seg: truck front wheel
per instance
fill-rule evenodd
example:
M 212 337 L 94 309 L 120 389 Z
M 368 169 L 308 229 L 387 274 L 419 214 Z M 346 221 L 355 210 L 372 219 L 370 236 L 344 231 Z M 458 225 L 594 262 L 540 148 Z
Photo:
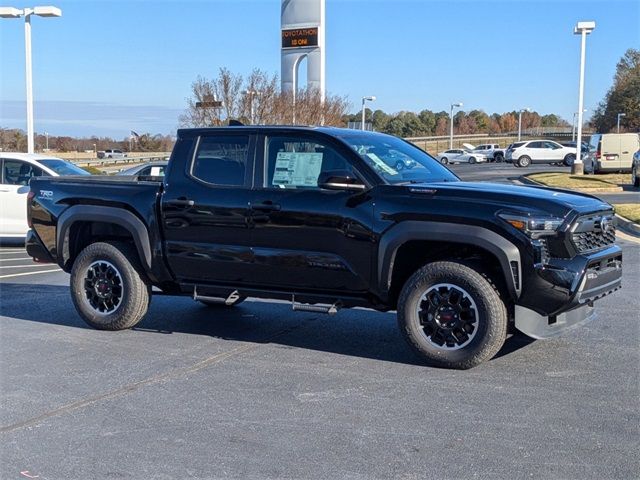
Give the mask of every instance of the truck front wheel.
M 118 242 L 109 243 L 99 242 L 87 246 L 79 255 L 73 265 L 70 281 L 72 298 L 76 309 L 82 318 L 92 327 L 103 330 L 120 330 L 130 328 L 137 324 L 147 312 L 151 296 L 151 289 L 146 280 L 135 249 L 129 244 Z
M 471 368 L 491 358 L 500 350 L 506 338 L 508 321 L 506 308 L 499 295 L 490 282 L 478 272 L 461 263 L 446 261 L 430 263 L 421 268 L 411 276 L 402 289 L 398 303 L 398 321 L 401 332 L 414 351 L 431 365 L 441 367 L 463 369 Z

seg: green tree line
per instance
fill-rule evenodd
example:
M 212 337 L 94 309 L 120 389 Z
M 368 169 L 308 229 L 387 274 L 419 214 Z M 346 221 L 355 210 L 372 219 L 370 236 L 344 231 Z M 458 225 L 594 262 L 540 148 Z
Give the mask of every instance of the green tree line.
M 403 137 L 438 136 L 449 135 L 449 114 L 445 111 L 436 112 L 426 109 L 419 112 L 403 111 L 393 114 L 389 114 L 379 109 L 374 111 L 366 108 L 365 115 L 366 121 L 372 123 L 373 130 Z M 490 134 L 511 133 L 518 130 L 518 111 L 488 114 L 481 110 L 472 110 L 468 112 L 459 111 L 454 114 L 454 130 L 456 135 L 465 134 Z M 536 112 L 522 112 L 522 130 L 537 127 L 546 127 L 571 126 L 559 116 L 554 114 L 541 115 Z M 361 112 L 343 116 L 343 124 L 361 121 Z

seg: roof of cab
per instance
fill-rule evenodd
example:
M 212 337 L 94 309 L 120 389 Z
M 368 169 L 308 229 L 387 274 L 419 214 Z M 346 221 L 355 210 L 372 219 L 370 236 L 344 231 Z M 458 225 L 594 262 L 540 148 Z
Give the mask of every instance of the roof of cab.
M 233 131 L 245 131 L 249 132 L 262 131 L 289 131 L 318 132 L 333 136 L 340 137 L 358 135 L 383 135 L 377 132 L 366 131 L 344 128 L 328 126 L 311 126 L 289 125 L 249 125 L 247 126 L 232 126 L 210 127 L 182 128 L 178 130 L 178 136 L 196 136 L 208 133 L 221 133 Z

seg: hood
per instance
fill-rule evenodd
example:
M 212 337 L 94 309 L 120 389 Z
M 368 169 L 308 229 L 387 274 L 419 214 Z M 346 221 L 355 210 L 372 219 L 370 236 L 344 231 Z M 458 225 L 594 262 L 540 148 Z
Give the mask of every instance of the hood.
M 462 144 L 466 149 L 473 150 L 475 149 L 475 146 L 471 144 L 467 143 L 464 143 Z
M 587 194 L 552 188 L 478 182 L 443 182 L 439 183 L 414 184 L 409 187 L 418 194 L 420 189 L 431 192 L 436 197 L 452 197 L 461 201 L 482 202 L 492 202 L 498 204 L 504 204 L 505 208 L 529 210 L 535 209 L 562 216 L 570 209 L 582 213 L 613 209 L 611 205 L 593 196 Z

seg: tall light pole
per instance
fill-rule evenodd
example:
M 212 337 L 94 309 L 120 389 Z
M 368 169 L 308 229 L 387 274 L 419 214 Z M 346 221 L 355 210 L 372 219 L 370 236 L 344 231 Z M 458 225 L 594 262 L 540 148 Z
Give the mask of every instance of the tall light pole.
M 48 140 L 49 136 L 48 132 L 45 132 L 46 144 L 46 151 L 49 151 L 49 142 Z
M 252 125 L 255 123 L 254 106 L 254 96 L 258 96 L 262 93 L 260 91 L 252 90 L 243 90 L 242 94 L 249 97 L 250 109 L 250 121 Z
M 585 62 L 586 36 L 589 34 L 595 29 L 596 25 L 595 21 L 582 21 L 577 23 L 574 29 L 574 34 L 581 36 L 581 49 L 580 66 L 579 89 L 578 119 L 577 130 L 577 145 L 581 145 L 582 139 L 582 129 L 584 105 L 584 78 Z M 572 165 L 572 174 L 578 174 L 580 175 L 584 173 L 584 165 L 581 156 L 582 148 L 576 148 L 576 158 Z
M 463 106 L 463 102 L 458 102 L 460 103 L 455 103 L 450 105 L 450 136 L 449 149 L 453 149 L 453 112 L 454 108 L 459 108 Z
M 621 132 L 620 131 L 620 121 L 621 117 L 627 116 L 626 115 L 626 113 L 618 113 L 617 116 L 617 133 Z
M 578 116 L 578 112 L 574 112 L 573 116 L 572 131 L 572 141 L 576 141 L 575 135 L 576 127 L 576 117 Z M 583 109 L 583 113 L 588 111 L 587 109 Z
M 518 141 L 522 140 L 521 139 L 521 127 L 522 113 L 525 112 L 529 112 L 531 111 L 529 107 L 522 109 L 519 111 L 518 124 Z
M 362 97 L 362 101 L 361 122 L 361 130 L 365 130 L 366 129 L 365 122 L 365 105 L 366 101 L 370 101 L 372 102 L 376 100 L 376 96 L 364 96 L 366 97 Z
M 34 153 L 34 135 L 33 112 L 33 96 L 32 73 L 31 33 L 31 16 L 35 15 L 43 17 L 59 17 L 63 14 L 59 8 L 51 6 L 36 6 L 38 7 L 20 9 L 9 7 L 0 7 L 0 18 L 14 18 L 25 17 L 25 41 L 26 75 L 26 92 L 27 114 L 27 133 L 28 153 Z

